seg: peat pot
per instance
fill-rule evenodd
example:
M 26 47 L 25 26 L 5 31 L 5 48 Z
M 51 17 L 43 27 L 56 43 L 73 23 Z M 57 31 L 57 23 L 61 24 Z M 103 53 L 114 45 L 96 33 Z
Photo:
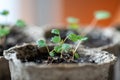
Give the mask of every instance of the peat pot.
M 12 80 L 112 80 L 113 76 L 112 77 L 113 66 L 116 61 L 116 57 L 112 54 L 109 53 L 105 51 L 96 50 L 78 49 L 78 53 L 82 56 L 75 62 L 77 63 L 59 63 L 59 64 L 54 63 L 48 64 L 50 63 L 46 63 L 46 60 L 49 60 L 47 59 L 42 61 L 40 61 L 36 59 L 40 58 L 40 60 L 42 60 L 44 56 L 48 56 L 47 49 L 45 48 L 39 48 L 34 44 L 23 44 L 25 45 L 17 46 L 16 46 L 4 51 L 4 55 L 7 60 L 9 60 L 9 63 L 11 75 Z
M 12 26 L 14 27 L 11 27 L 10 34 L 6 37 L 6 41 L 3 42 L 5 42 L 4 47 L 0 45 L 0 57 L 1 55 L 0 60 L 0 80 L 10 80 L 10 75 L 8 60 L 4 60 L 6 59 L 1 56 L 3 56 L 3 52 L 4 50 L 9 48 L 13 46 L 22 44 L 26 42 L 26 43 L 30 42 L 34 42 L 34 41 L 38 40 L 39 37 L 41 37 L 42 29 L 40 27 L 36 26 L 27 26 L 22 28 L 16 27 Z
M 100 29 L 102 28 L 96 28 L 91 31 L 89 31 L 89 27 L 88 29 L 82 31 L 86 31 L 83 33 L 87 33 L 88 40 L 87 40 L 81 44 L 86 48 L 93 49 L 100 49 L 106 51 L 107 51 L 116 55 L 117 57 L 119 54 L 120 49 L 119 51 L 120 45 L 120 33 L 116 30 L 112 28 Z
M 8 60 L 7 60 L 2 56 L 0 56 L 0 80 L 11 80 L 10 76 L 10 72 L 9 67 Z

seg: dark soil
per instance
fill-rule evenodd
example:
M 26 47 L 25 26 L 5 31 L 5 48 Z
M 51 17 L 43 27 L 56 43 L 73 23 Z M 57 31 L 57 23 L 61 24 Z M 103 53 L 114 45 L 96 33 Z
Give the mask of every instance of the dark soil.
M 18 55 L 17 53 L 17 58 L 21 60 L 23 63 L 26 62 L 34 62 L 40 64 L 38 63 L 43 64 L 51 64 L 66 63 L 95 63 L 95 61 L 91 59 L 92 57 L 88 55 L 81 54 L 79 59 L 73 59 L 73 56 L 71 52 L 67 53 L 63 53 L 62 55 L 62 59 L 60 56 L 60 53 L 56 53 L 54 57 L 50 57 L 48 53 L 46 48 L 44 47 L 45 48 L 40 48 L 36 46 L 30 45 L 25 46 L 24 48 L 22 47 L 13 49 L 19 53 Z M 51 50 L 54 48 L 52 46 L 48 48 Z M 14 50 L 12 50 L 10 51 L 8 52 L 10 53 L 14 53 L 12 52 Z
M 74 30 L 64 29 L 59 29 L 60 31 L 60 35 L 63 40 L 65 39 L 68 34 L 72 32 L 72 33 L 79 34 L 78 32 Z M 54 36 L 56 35 L 51 33 L 51 29 L 49 30 L 47 30 L 44 35 L 46 39 L 46 40 L 50 41 L 53 36 Z M 74 43 L 72 41 L 68 40 L 66 40 L 65 43 Z
M 4 46 L 0 45 L 0 56 L 4 55 L 3 54 L 3 50 L 5 50 L 16 45 L 18 45 L 22 44 L 26 42 L 30 42 L 34 40 L 28 38 L 28 36 L 23 33 L 22 30 L 22 29 L 15 27 L 14 26 L 11 30 L 9 35 L 7 35 L 6 40 Z
M 110 38 L 109 38 L 105 36 L 100 33 L 101 34 L 97 34 L 89 33 L 91 34 L 87 34 L 88 40 L 87 40 L 82 43 L 85 47 L 90 48 L 94 48 L 103 46 L 108 45 L 113 42 L 112 41 Z

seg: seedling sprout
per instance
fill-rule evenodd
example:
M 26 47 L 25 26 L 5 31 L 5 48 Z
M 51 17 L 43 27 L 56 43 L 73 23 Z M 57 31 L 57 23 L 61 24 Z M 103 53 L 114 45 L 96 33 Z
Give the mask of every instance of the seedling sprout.
M 7 27 L 1 27 L 0 25 L 0 44 L 2 44 L 3 45 L 5 41 L 6 36 L 10 33 L 10 29 Z
M 26 26 L 26 25 L 25 21 L 24 21 L 20 19 L 17 20 L 15 25 L 18 27 L 22 27 L 21 28 Z
M 100 19 L 101 20 L 107 19 L 111 17 L 111 14 L 107 11 L 101 10 L 99 11 L 95 11 L 94 13 L 94 17 L 92 21 L 89 25 L 90 27 L 94 27 Z
M 6 18 L 5 21 L 6 26 L 7 24 L 7 18 L 9 14 L 9 11 L 7 10 L 2 10 L 4 11 L 0 12 L 0 15 L 4 16 Z
M 63 53 L 67 53 L 71 51 L 72 51 L 73 59 L 76 58 L 74 59 L 78 59 L 80 55 L 75 51 L 78 49 L 78 48 L 81 42 L 87 40 L 87 37 L 82 37 L 84 36 L 77 35 L 73 33 L 68 34 L 68 35 L 63 41 L 60 36 L 60 31 L 57 29 L 52 29 L 51 33 L 58 35 L 51 38 L 51 43 L 52 41 L 55 45 L 56 43 L 56 46 L 54 46 L 53 50 L 50 51 L 47 44 L 44 40 L 38 40 L 37 43 L 38 47 L 46 47 L 50 56 L 52 57 L 56 56 L 54 55 L 60 53 L 60 57 L 62 58 L 63 56 L 62 55 Z M 77 47 L 76 45 L 75 49 L 72 48 L 70 44 L 64 43 L 65 41 L 66 40 L 68 39 L 74 42 L 78 42 Z

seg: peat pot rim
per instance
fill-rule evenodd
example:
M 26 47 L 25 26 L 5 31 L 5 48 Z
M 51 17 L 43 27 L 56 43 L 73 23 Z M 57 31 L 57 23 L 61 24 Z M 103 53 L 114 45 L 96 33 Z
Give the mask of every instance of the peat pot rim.
M 108 34 L 111 30 L 111 34 L 112 34 L 110 38 L 112 39 L 112 43 L 109 44 L 101 47 L 99 49 L 103 50 L 104 49 L 108 49 L 106 48 L 112 47 L 118 45 L 120 45 L 120 33 L 116 30 L 115 30 L 112 28 L 107 28 L 109 29 L 105 29 L 104 32 L 108 31 Z M 109 35 L 110 35 L 110 34 L 109 33 Z
M 109 55 L 110 57 L 111 55 L 111 59 L 105 62 L 97 64 L 98 63 L 80 63 L 76 64 L 76 63 L 71 64 L 73 63 L 67 64 L 38 64 L 34 62 L 27 62 L 23 63 L 18 59 L 16 57 L 16 51 L 13 52 L 15 53 L 10 53 L 8 54 L 7 52 L 16 48 L 18 48 L 23 47 L 27 45 L 31 45 L 35 46 L 37 44 L 33 43 L 28 43 L 30 44 L 26 43 L 25 44 L 18 46 L 11 47 L 10 49 L 6 50 L 4 50 L 4 57 L 8 60 L 14 62 L 12 63 L 20 64 L 27 67 L 31 67 L 46 68 L 54 68 L 52 67 L 57 68 L 70 68 L 77 67 L 75 68 L 79 67 L 92 66 L 94 67 L 99 66 L 100 66 L 108 64 L 114 64 L 116 62 L 117 58 L 112 54 L 110 54 L 109 53 L 105 51 L 98 50 L 96 51 L 105 52 L 109 54 Z M 83 49 L 81 50 L 86 51 L 94 50 L 96 49 Z M 91 54 L 89 53 L 88 53 L 86 54 Z

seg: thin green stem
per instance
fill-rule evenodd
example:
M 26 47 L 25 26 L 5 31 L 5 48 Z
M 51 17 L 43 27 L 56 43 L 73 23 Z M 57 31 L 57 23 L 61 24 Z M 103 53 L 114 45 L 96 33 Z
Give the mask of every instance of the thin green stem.
M 63 43 L 67 40 L 68 36 L 64 39 Z
M 68 36 L 64 39 L 64 40 L 59 43 L 62 44 L 67 40 Z
M 46 48 L 49 54 L 50 51 L 47 45 Z
M 73 55 L 74 55 L 78 48 L 81 43 L 81 41 L 79 41 L 74 51 L 73 50 Z

